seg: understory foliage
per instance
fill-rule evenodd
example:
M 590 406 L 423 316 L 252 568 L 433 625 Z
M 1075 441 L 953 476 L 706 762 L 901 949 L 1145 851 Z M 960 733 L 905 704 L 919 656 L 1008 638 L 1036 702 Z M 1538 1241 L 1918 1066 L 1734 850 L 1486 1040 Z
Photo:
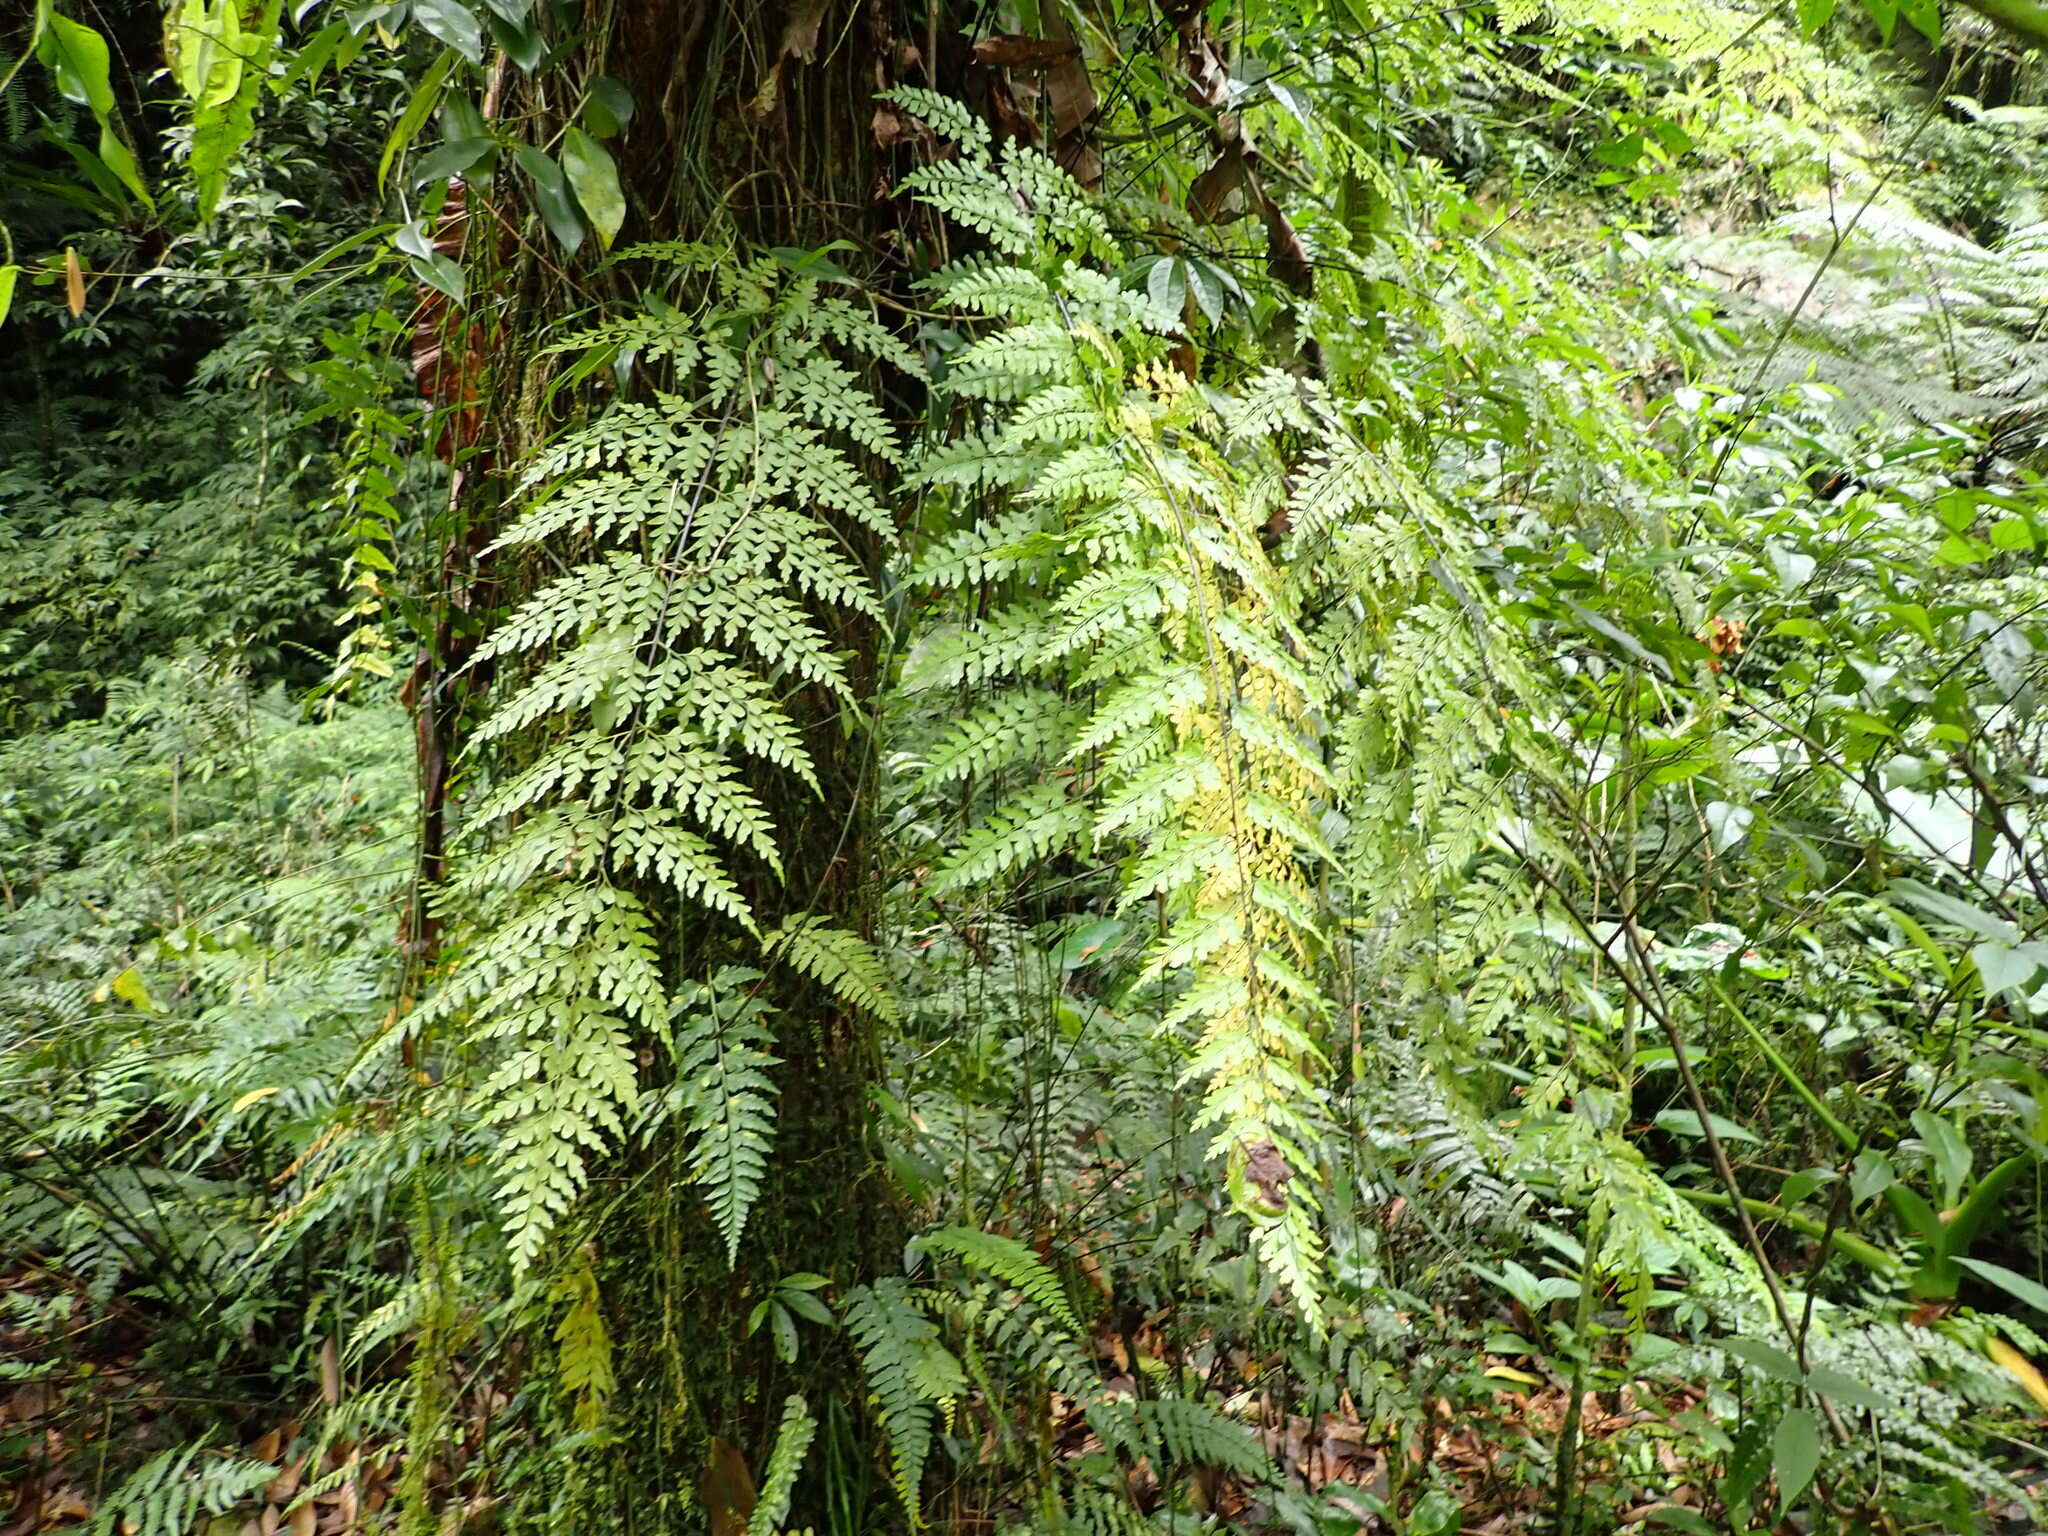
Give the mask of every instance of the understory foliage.
M 127 1531 L 1018 1530 L 1984 1532 L 2036 1529 L 2047 1343 L 2048 846 L 2044 846 L 2043 112 L 2027 9 L 1883 8 L 1506 4 L 1397 17 L 1309 0 L 1121 14 L 1085 4 L 931 13 L 900 38 L 884 8 L 797 10 L 731 114 L 635 97 L 634 30 L 550 4 L 262 11 L 192 0 L 170 28 L 174 126 L 86 19 L 41 6 L 0 89 L 0 330 L 31 362 L 33 397 L 0 420 L 0 1205 L 0 1461 L 15 1528 Z M 724 207 L 681 229 L 634 155 L 765 122 L 831 139 L 780 91 L 848 47 L 877 184 L 841 241 L 764 240 Z

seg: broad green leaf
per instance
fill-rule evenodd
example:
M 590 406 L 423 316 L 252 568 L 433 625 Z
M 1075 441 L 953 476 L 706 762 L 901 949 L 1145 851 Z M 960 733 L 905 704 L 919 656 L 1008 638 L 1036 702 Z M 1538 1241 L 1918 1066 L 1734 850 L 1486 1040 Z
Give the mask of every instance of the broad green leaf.
M 98 144 L 99 158 L 130 192 L 147 207 L 153 208 L 154 204 L 142 179 L 140 169 L 133 153 L 125 142 L 120 139 L 110 124 L 102 124 Z
M 1705 1134 L 1695 1111 L 1687 1108 L 1671 1108 L 1660 1113 L 1653 1122 L 1660 1128 L 1672 1134 L 1702 1139 Z M 1715 1113 L 1710 1113 L 1707 1120 L 1718 1137 L 1725 1141 L 1760 1143 L 1761 1138 L 1735 1122 Z
M 1831 17 L 1835 8 L 1836 0 L 1797 0 L 1798 19 L 1802 32 L 1808 36 L 1814 35 Z
M 546 58 L 547 48 L 537 29 L 526 22 L 508 22 L 494 9 L 484 17 L 494 42 L 524 74 L 532 74 Z
M 298 47 L 286 72 L 272 81 L 273 92 L 280 95 L 293 84 L 304 82 L 309 88 L 316 85 L 330 62 L 346 62 L 338 57 L 344 43 L 355 39 L 345 22 L 337 21 L 328 24 Z
M 166 19 L 166 48 L 178 84 L 188 98 L 203 109 L 221 105 L 235 97 L 241 82 L 243 66 L 240 13 L 236 0 L 218 0 L 210 6 L 206 0 L 186 0 Z
M 787 1289 L 778 1292 L 778 1300 L 793 1313 L 820 1326 L 830 1328 L 836 1326 L 836 1320 L 828 1308 L 815 1296 L 803 1290 Z
M 1622 138 L 1596 147 L 1591 151 L 1593 158 L 1609 166 L 1619 169 L 1626 169 L 1634 165 L 1641 157 L 1645 148 L 1645 140 L 1641 134 L 1632 132 Z
M 392 242 L 398 250 L 417 259 L 424 260 L 434 255 L 433 242 L 426 232 L 424 219 L 415 219 L 395 228 L 392 232 Z
M 409 179 L 414 186 L 464 176 L 493 156 L 497 146 L 492 139 L 456 139 L 441 145 L 420 159 L 413 168 Z
M 1178 258 L 1162 257 L 1153 263 L 1147 275 L 1147 294 L 1155 306 L 1178 315 L 1183 308 L 1186 291 L 1186 273 L 1184 265 Z
M 1959 1258 L 1957 1264 L 2032 1308 L 2048 1315 L 2048 1286 L 2003 1266 L 1983 1260 Z
M 1811 1411 L 1802 1407 L 1792 1407 L 1781 1419 L 1773 1436 L 1773 1469 L 1777 1479 L 1782 1509 L 1789 1511 L 1804 1493 L 1819 1465 L 1821 1445 L 1818 1423 Z
M 1895 1173 L 1887 1157 L 1874 1149 L 1866 1149 L 1858 1154 L 1853 1165 L 1850 1184 L 1852 1200 L 1860 1204 L 1889 1188 L 1895 1180 Z
M 1962 1133 L 1948 1120 L 1929 1111 L 1916 1109 L 1910 1117 L 1912 1125 L 1928 1149 L 1943 1190 L 1942 1205 L 1946 1207 L 1954 1205 L 1959 1198 L 1972 1163 L 1970 1148 Z
M 1716 851 L 1726 851 L 1741 842 L 1755 821 L 1755 812 L 1752 808 L 1733 805 L 1724 801 L 1714 800 L 1704 806 L 1704 813 Z
M 466 281 L 462 268 L 449 258 L 436 252 L 424 258 L 416 256 L 409 258 L 413 272 L 420 281 L 434 288 L 456 303 L 461 304 L 465 299 Z
M 475 15 L 458 0 L 413 0 L 413 15 L 427 32 L 474 64 L 480 63 L 483 56 L 483 30 Z
M 443 52 L 423 75 L 406 108 L 387 139 L 378 164 L 377 185 L 380 192 L 384 189 L 392 163 L 410 144 L 424 125 L 437 104 L 448 76 L 459 56 L 452 50 Z
M 1214 265 L 1199 258 L 1189 257 L 1185 263 L 1190 291 L 1196 299 L 1197 306 L 1212 326 L 1221 324 L 1227 294 Z
M 562 168 L 602 247 L 608 250 L 625 219 L 626 205 L 615 164 L 608 152 L 582 129 L 571 125 L 563 133 Z
M 1937 0 L 1900 0 L 1900 14 L 1927 38 L 1929 43 L 1939 47 L 1942 41 L 1940 15 Z
M 240 85 L 230 100 L 212 107 L 194 107 L 189 164 L 201 218 L 210 218 L 217 207 L 235 160 L 253 136 L 256 104 L 274 52 L 281 22 L 282 0 L 264 0 L 253 17 L 244 13 L 238 48 L 242 56 Z
M 585 232 L 567 181 L 560 166 L 542 151 L 530 145 L 518 145 L 514 151 L 514 156 L 533 188 L 537 210 L 553 238 L 567 255 L 573 256 L 582 244 Z
M 2046 945 L 2033 943 L 2015 945 L 1993 940 L 1987 940 L 1972 946 L 1971 957 L 1979 972 L 1987 997 L 2021 993 L 2027 990 L 2042 967 Z
M 785 1363 L 791 1363 L 798 1357 L 799 1342 L 794 1319 L 786 1308 L 778 1303 L 771 1307 L 770 1320 L 776 1354 Z
M 1770 1379 L 1791 1384 L 1800 1383 L 1804 1377 L 1796 1361 L 1789 1354 L 1761 1340 L 1738 1335 L 1714 1340 L 1716 1346 L 1744 1361 Z
M 2021 517 L 2008 517 L 1994 524 L 1990 531 L 1990 542 L 1995 549 L 2004 552 L 2019 552 L 2031 550 L 2036 546 L 2033 530 L 2027 520 Z
M 0 324 L 4 324 L 11 309 L 12 299 L 17 280 L 22 269 L 17 263 L 0 266 Z
M 588 87 L 589 94 L 581 113 L 582 123 L 592 135 L 601 139 L 614 137 L 622 131 L 633 115 L 634 103 L 631 94 L 623 84 L 608 75 L 599 75 L 592 78 Z
M 461 91 L 449 91 L 444 96 L 440 109 L 444 140 L 450 142 L 458 140 L 492 138 L 491 130 L 478 105 L 469 93 Z
M 1815 1392 L 1840 1403 L 1879 1412 L 1897 1408 L 1897 1404 L 1856 1379 L 1830 1367 L 1815 1367 L 1807 1376 L 1806 1383 Z
M 66 99 L 88 107 L 102 121 L 113 114 L 115 102 L 109 76 L 110 54 L 106 41 L 97 31 L 46 8 L 43 13 L 46 18 L 35 48 L 40 61 L 52 71 L 59 91 Z

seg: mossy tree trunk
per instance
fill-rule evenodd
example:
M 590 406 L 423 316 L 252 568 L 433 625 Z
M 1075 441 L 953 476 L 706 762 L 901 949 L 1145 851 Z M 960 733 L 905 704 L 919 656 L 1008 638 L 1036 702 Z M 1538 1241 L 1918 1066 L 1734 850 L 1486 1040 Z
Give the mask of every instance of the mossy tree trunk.
M 749 1331 L 750 1314 L 781 1277 L 805 1271 L 826 1276 L 832 1297 L 899 1264 L 904 1227 L 870 1121 L 879 1054 L 871 1023 L 786 966 L 769 966 L 762 991 L 774 1010 L 778 1118 L 773 1164 L 734 1261 L 690 1179 L 680 1134 L 614 1156 L 555 1237 L 590 1253 L 617 1383 L 607 1419 L 553 1495 L 552 1528 L 657 1532 L 731 1528 L 710 1506 L 729 1500 L 735 1464 L 759 1478 L 787 1393 L 804 1392 L 823 1425 L 789 1525 L 868 1530 L 890 1519 L 875 1435 L 863 1432 L 861 1372 L 838 1332 L 802 1323 L 794 1362 L 777 1352 L 772 1327 Z M 875 97 L 918 52 L 898 37 L 889 0 L 592 0 L 572 67 L 527 84 L 501 70 L 488 111 L 564 118 L 566 82 L 605 73 L 628 87 L 636 110 L 613 150 L 632 210 L 620 240 L 736 241 L 741 252 L 848 241 L 835 260 L 882 285 L 890 282 L 890 168 L 873 132 Z M 497 276 L 507 299 L 470 389 L 485 402 L 470 431 L 471 466 L 447 510 L 444 622 L 415 684 L 435 878 L 440 877 L 439 794 L 467 706 L 451 691 L 488 685 L 459 668 L 476 636 L 472 610 L 500 610 L 545 573 L 478 566 L 520 456 L 555 430 L 568 407 L 545 388 L 553 362 L 542 349 L 616 279 L 598 273 L 571 278 L 524 246 L 480 252 L 472 229 L 467 252 L 473 283 Z M 749 783 L 775 822 L 786 874 L 743 872 L 745 895 L 763 931 L 792 915 L 815 914 L 856 933 L 871 931 L 876 883 L 870 864 L 875 742 L 860 716 L 876 694 L 883 637 L 874 619 L 818 609 L 846 662 L 856 706 L 813 687 L 792 705 L 817 775 L 817 793 L 793 775 L 749 771 Z M 724 965 L 762 965 L 759 941 L 652 887 L 643 894 L 663 930 L 671 984 L 710 977 Z M 848 523 L 837 532 L 879 583 L 885 551 L 872 533 Z M 438 345 L 468 353 L 471 340 L 443 333 Z M 658 1076 L 660 1051 L 641 1055 Z

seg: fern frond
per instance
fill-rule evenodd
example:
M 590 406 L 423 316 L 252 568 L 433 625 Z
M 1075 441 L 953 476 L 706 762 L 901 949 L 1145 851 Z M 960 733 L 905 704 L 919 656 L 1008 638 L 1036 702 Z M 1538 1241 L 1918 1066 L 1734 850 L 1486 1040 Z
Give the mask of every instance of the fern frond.
M 1035 784 L 1003 802 L 985 823 L 968 832 L 954 853 L 935 867 L 930 887 L 940 896 L 966 887 L 985 884 L 1021 867 L 1038 862 L 1078 839 L 1087 829 L 1090 818 L 1085 803 L 1071 798 L 1066 785 L 1055 780 Z
M 895 1485 L 913 1527 L 921 1525 L 921 1484 L 932 1441 L 934 1413 L 963 1391 L 967 1382 L 958 1360 L 940 1343 L 934 1322 L 913 1302 L 906 1282 L 891 1276 L 847 1295 L 844 1311 L 847 1327 L 861 1352 L 867 1381 L 890 1445 Z
M 774 1086 L 766 1071 L 780 1062 L 767 1049 L 772 1043 L 767 1004 L 752 993 L 760 973 L 728 968 L 708 986 L 691 986 L 678 999 L 673 1048 L 678 1095 L 692 1142 L 690 1176 L 703 1189 L 715 1223 L 726 1242 L 729 1264 L 734 1262 L 747 1217 L 761 1191 L 774 1131 Z
M 1078 1338 L 1082 1329 L 1057 1277 L 1037 1254 L 1017 1239 L 971 1227 L 948 1227 L 920 1234 L 914 1246 L 951 1255 L 1014 1289 L 1059 1322 Z
M 565 1306 L 554 1333 L 557 1347 L 556 1375 L 563 1391 L 572 1399 L 574 1423 L 580 1432 L 594 1432 L 604 1420 L 606 1408 L 616 1387 L 611 1337 L 604 1320 L 595 1273 L 587 1255 L 579 1254 L 554 1285 L 554 1298 Z
M 796 1479 L 817 1429 L 817 1423 L 802 1395 L 794 1394 L 785 1399 L 782 1419 L 763 1474 L 758 1499 L 746 1526 L 746 1536 L 774 1536 L 787 1514 Z
M 886 962 L 870 943 L 850 931 L 829 925 L 823 918 L 811 915 L 791 919 L 768 938 L 767 955 L 785 960 L 799 972 L 822 985 L 849 1006 L 866 1012 L 885 1024 L 900 1023 L 903 1014 L 889 976 Z

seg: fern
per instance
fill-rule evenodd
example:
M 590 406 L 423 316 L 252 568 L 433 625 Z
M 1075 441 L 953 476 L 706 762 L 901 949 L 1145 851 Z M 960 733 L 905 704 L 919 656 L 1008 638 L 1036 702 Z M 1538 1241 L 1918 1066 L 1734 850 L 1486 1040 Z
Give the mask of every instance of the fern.
M 783 1415 L 762 1479 L 758 1499 L 746 1526 L 746 1536 L 773 1536 L 787 1515 L 795 1482 L 818 1426 L 803 1396 L 793 1394 L 785 1400 Z
M 172 1447 L 154 1456 L 104 1498 L 86 1529 L 95 1536 L 109 1536 L 117 1530 L 128 1536 L 185 1536 L 203 1516 L 221 1516 L 277 1477 L 277 1468 L 267 1463 L 223 1455 L 208 1449 L 207 1436 L 191 1443 Z
M 523 469 L 524 510 L 497 545 L 508 556 L 566 546 L 582 552 L 498 625 L 478 656 L 517 679 L 472 738 L 472 753 L 506 770 L 473 807 L 471 855 L 450 894 L 479 916 L 481 931 L 454 975 L 417 1018 L 420 1026 L 457 1019 L 491 1066 L 476 1107 L 497 1133 L 500 1202 L 515 1267 L 526 1268 L 627 1124 L 647 1119 L 635 1054 L 677 1019 L 673 1050 L 692 1162 L 730 1256 L 759 1191 L 774 1117 L 765 1014 L 730 971 L 708 988 L 672 976 L 659 948 L 645 887 L 666 886 L 678 906 L 754 933 L 758 920 L 743 889 L 748 868 L 781 874 L 778 829 L 748 777 L 757 762 L 816 788 L 816 771 L 788 702 L 795 687 L 851 700 L 846 664 L 833 638 L 835 615 L 880 615 L 871 577 L 847 552 L 834 520 L 887 538 L 892 526 L 852 455 L 887 463 L 899 456 L 892 427 L 839 353 L 919 367 L 871 316 L 764 261 L 711 267 L 712 305 L 700 320 L 665 306 L 610 322 L 562 344 L 564 351 L 628 347 L 671 368 L 669 388 L 620 405 L 540 449 Z M 853 1004 L 889 1016 L 881 969 L 851 938 L 806 922 L 762 942 Z M 672 252 L 688 271 L 705 272 L 705 251 Z
M 895 1487 L 913 1527 L 921 1524 L 921 1484 L 932 1441 L 935 1413 L 950 1406 L 967 1384 L 958 1359 L 940 1343 L 936 1326 L 913 1300 L 906 1282 L 892 1276 L 848 1294 L 844 1308 L 845 1322 L 862 1354 L 866 1378 L 890 1445 Z
M 678 998 L 673 1050 L 677 1088 L 692 1146 L 689 1168 L 693 1180 L 702 1188 L 732 1263 L 749 1213 L 761 1191 L 774 1129 L 773 1086 L 766 1071 L 779 1062 L 769 1051 L 768 1005 L 754 993 L 761 973 L 729 967 L 708 986 L 688 986 Z
M 786 960 L 796 970 L 825 987 L 848 1006 L 859 1009 L 890 1025 L 901 1021 L 902 1013 L 883 959 L 867 941 L 850 932 L 829 925 L 815 915 L 790 919 L 768 939 L 768 955 Z
M 603 1423 L 608 1403 L 616 1388 L 610 1333 L 605 1324 L 595 1274 L 587 1255 L 580 1255 L 556 1281 L 553 1296 L 565 1306 L 555 1331 L 557 1350 L 556 1377 L 563 1391 L 572 1398 L 574 1423 L 580 1432 L 593 1432 Z
M 1269 1480 L 1275 1472 L 1270 1457 L 1244 1426 L 1231 1420 L 1211 1404 L 1192 1399 L 1139 1400 L 1131 1405 L 1136 1442 L 1162 1466 L 1211 1467 L 1242 1479 L 1257 1481 Z
M 1011 449 L 1029 477 L 1021 484 L 956 455 L 935 459 L 928 478 L 956 495 L 1000 482 L 1059 515 L 1033 528 L 1031 580 L 963 558 L 927 561 L 919 576 L 942 586 L 1007 582 L 970 629 L 935 632 L 905 675 L 911 686 L 1007 685 L 934 751 L 933 783 L 985 767 L 1072 762 L 1074 768 L 1023 774 L 933 867 L 929 890 L 942 897 L 1021 874 L 1056 854 L 1129 844 L 1124 900 L 1160 899 L 1170 919 L 1140 976 L 1177 994 L 1164 1026 L 1189 1036 L 1188 1076 L 1206 1083 L 1198 1118 L 1255 1228 L 1256 1248 L 1311 1320 L 1320 1319 L 1320 1250 L 1305 1149 L 1315 1141 L 1312 1074 L 1322 1062 L 1316 1034 L 1329 1008 L 1314 977 L 1322 939 L 1311 863 L 1334 857 L 1317 824 L 1326 777 L 1303 738 L 1322 700 L 1313 650 L 1300 622 L 1303 588 L 1270 559 L 1262 539 L 1269 465 L 1257 446 L 1235 459 L 1207 445 L 1226 436 L 1225 420 L 1171 368 L 1154 306 L 1084 265 L 1098 230 L 1073 186 L 1029 151 L 1012 149 L 1000 162 L 971 135 L 958 156 L 906 180 L 926 204 L 984 233 L 1013 264 L 962 263 L 928 285 L 972 313 L 989 311 L 991 294 L 1017 299 L 1015 319 L 974 338 L 953 360 L 945 384 L 954 395 L 994 406 L 986 442 Z M 1276 1156 L 1287 1166 L 1263 1187 L 1243 1174 Z M 949 541 L 964 554 L 993 542 L 970 532 Z M 1305 411 L 1264 406 L 1273 421 L 1308 420 Z M 1240 440 L 1259 414 L 1239 414 Z
M 947 1227 L 921 1234 L 915 1241 L 918 1247 L 951 1255 L 1012 1288 L 1078 1336 L 1082 1330 L 1057 1277 L 1037 1254 L 1016 1239 L 970 1227 Z

